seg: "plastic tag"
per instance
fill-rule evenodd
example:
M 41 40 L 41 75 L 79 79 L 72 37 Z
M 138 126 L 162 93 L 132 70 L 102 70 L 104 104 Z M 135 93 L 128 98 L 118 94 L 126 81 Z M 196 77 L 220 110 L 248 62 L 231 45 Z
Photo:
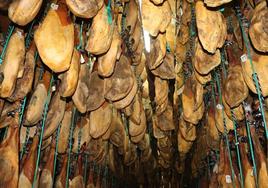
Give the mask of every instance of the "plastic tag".
M 217 109 L 222 110 L 223 108 L 223 106 L 221 104 L 217 104 L 216 107 Z
M 228 184 L 232 183 L 232 180 L 230 175 L 226 175 L 225 177 L 226 179 L 226 183 L 230 183 Z
M 53 93 L 55 90 L 56 92 L 56 86 L 54 84 L 51 89 Z
M 85 58 L 84 60 L 82 53 L 81 55 L 80 62 L 81 64 L 85 63 Z
M 183 15 L 183 11 L 181 7 L 180 8 L 180 15 L 182 16 Z
M 19 37 L 22 38 L 22 32 L 20 31 L 16 31 Z
M 218 164 L 215 164 L 213 168 L 213 172 L 218 173 Z
M 60 5 L 58 5 L 54 3 L 53 4 L 52 2 L 51 7 L 53 10 L 57 10 L 59 6 Z
M 247 60 L 247 55 L 245 54 L 243 54 L 240 58 L 243 63 L 245 63 Z

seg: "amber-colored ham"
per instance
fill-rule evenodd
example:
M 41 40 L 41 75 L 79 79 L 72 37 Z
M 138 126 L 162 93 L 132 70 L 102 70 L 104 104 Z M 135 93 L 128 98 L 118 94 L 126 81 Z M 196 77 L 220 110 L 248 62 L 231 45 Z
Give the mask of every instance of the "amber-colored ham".
M 65 1 L 61 0 L 57 2 L 58 8 L 50 8 L 42 24 L 40 24 L 34 35 L 34 39 L 40 56 L 43 61 L 49 68 L 55 72 L 62 72 L 68 70 L 70 66 L 74 44 L 74 26 L 68 14 L 68 10 Z
M 63 119 L 61 123 L 60 134 L 59 132 L 58 149 L 58 153 L 65 153 L 68 145 L 69 135 L 71 123 L 72 117 L 72 106 L 74 106 L 70 103 L 67 103 Z
M 248 156 L 247 158 L 246 144 L 244 143 L 240 145 L 241 157 L 242 165 L 244 180 L 244 184 L 245 188 L 251 188 L 255 187 L 255 181 L 253 173 L 253 168 L 249 161 Z
M 18 184 L 19 176 L 19 127 L 19 115 L 20 114 L 16 113 L 12 123 L 9 128 L 8 131 L 6 138 L 4 139 L 0 145 L 0 151 L 1 155 L 0 156 L 0 177 L 1 175 L 0 183 L 0 187 L 17 188 Z
M 13 91 L 12 95 L 6 99 L 12 102 L 23 99 L 31 90 L 33 85 L 34 76 L 35 60 L 35 56 L 36 48 L 34 42 L 32 42 L 30 47 L 26 54 L 25 60 L 23 68 L 24 69 L 23 76 L 17 80 L 14 92 Z
M 57 178 L 55 185 L 56 188 L 65 188 L 66 186 L 66 181 L 67 167 L 68 157 L 66 153 L 63 157 L 63 163 L 60 173 Z
M 223 171 L 222 170 L 221 175 L 218 180 L 219 182 L 219 186 L 221 187 L 232 188 L 234 183 L 235 188 L 236 187 L 239 187 L 239 184 L 238 179 L 235 173 L 234 174 L 234 182 L 232 182 L 232 173 L 230 164 L 230 160 L 228 154 L 227 148 L 225 146 L 224 148 L 224 154 Z M 234 165 L 233 163 L 232 165 Z
M 65 72 L 59 75 L 59 78 L 61 81 L 59 88 L 59 93 L 60 91 L 61 96 L 66 97 L 72 96 L 74 93 L 76 89 L 78 83 L 80 67 L 80 58 L 81 54 L 77 51 L 79 50 L 74 49 L 73 52 L 71 62 L 69 69 Z
M 86 188 L 95 188 L 94 181 L 94 176 L 93 178 L 94 174 L 92 167 L 90 166 L 89 172 L 87 185 Z
M 54 166 L 55 146 L 55 140 L 53 140 L 51 146 L 46 163 L 46 164 L 41 173 L 40 179 L 39 188 L 52 188 L 53 186 L 53 171 Z
M 8 15 L 11 20 L 15 23 L 19 25 L 24 26 L 31 22 L 35 17 L 38 13 L 41 7 L 43 0 L 15 0 L 9 7 L 8 11 Z
M 0 82 L 0 95 L 3 99 L 4 98 L 11 96 L 15 88 L 16 80 L 19 72 L 19 68 L 23 62 L 24 60 L 25 53 L 24 34 L 22 30 L 18 29 L 17 28 L 13 34 L 12 34 L 8 44 L 3 63 L 0 67 L 0 73 L 1 77 Z
M 79 112 L 84 113 L 86 112 L 87 108 L 87 103 L 86 103 L 89 93 L 88 83 L 89 73 L 89 69 L 87 65 L 88 64 L 84 64 L 86 63 L 82 64 L 80 68 L 78 84 L 74 94 L 73 93 L 72 99 L 75 105 Z
M 51 74 L 47 71 L 46 71 L 43 76 L 43 78 L 37 85 L 30 99 L 30 101 L 25 112 L 25 120 L 24 125 L 27 126 L 32 126 L 40 121 L 42 117 L 44 107 L 46 102 L 49 89 L 50 83 Z
M 268 173 L 267 160 L 264 152 L 261 145 L 257 134 L 256 133 L 254 126 L 250 127 L 250 129 L 252 137 L 252 139 L 254 147 L 255 156 L 255 160 L 257 163 L 257 169 L 258 181 L 258 185 L 260 188 L 263 187 L 263 188 L 268 187 Z
M 85 144 L 81 147 L 82 153 L 79 154 L 77 162 L 77 166 L 75 172 L 74 178 L 71 181 L 69 187 L 72 188 L 83 188 L 85 187 L 83 179 L 83 173 L 82 164 L 83 166 L 82 157 L 83 151 L 85 147 Z
M 65 99 L 61 97 L 59 92 L 57 90 L 54 94 L 54 95 L 51 100 L 47 115 L 45 124 L 44 131 L 43 139 L 45 139 L 52 135 L 56 130 L 62 120 L 64 116 L 65 111 L 65 107 L 66 103 Z
M 39 137 L 37 134 L 33 139 L 33 141 L 29 152 L 25 160 L 25 162 L 23 165 L 22 170 L 19 177 L 19 183 L 18 187 L 21 188 L 31 188 L 34 180 L 35 169 L 36 167 L 37 153 L 37 149 L 39 141 Z

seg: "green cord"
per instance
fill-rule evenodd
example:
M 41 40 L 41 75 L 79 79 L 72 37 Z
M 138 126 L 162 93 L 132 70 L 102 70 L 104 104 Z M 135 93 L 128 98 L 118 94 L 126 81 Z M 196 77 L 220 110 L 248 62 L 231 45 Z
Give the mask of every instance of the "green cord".
M 3 59 L 6 52 L 7 47 L 13 32 L 15 28 L 13 24 L 9 25 L 9 26 L 5 42 L 4 47 L 1 53 L 0 58 L 0 66 L 3 62 Z
M 66 187 L 68 188 L 69 186 L 69 181 L 70 165 L 70 161 L 72 146 L 73 131 L 76 118 L 76 113 L 77 111 L 75 107 L 74 106 L 72 113 L 72 118 L 70 130 L 69 141 L 68 157 L 67 167 L 66 180 Z
M 89 155 L 85 154 L 85 161 L 84 174 L 83 180 L 86 185 L 87 177 L 87 170 L 88 160 L 88 156 Z
M 83 29 L 84 21 L 82 21 L 80 26 L 79 39 L 79 45 L 75 48 L 80 51 L 81 50 L 82 50 L 83 36 Z
M 20 127 L 21 128 L 23 120 L 23 117 L 25 109 L 27 98 L 27 96 L 25 96 L 23 100 L 23 101 L 20 111 L 20 115 L 19 119 Z M 23 146 L 20 156 L 20 160 L 21 160 L 25 152 L 27 143 L 28 143 L 28 139 L 29 139 L 28 137 L 30 129 L 28 126 L 26 132 L 26 137 L 24 143 L 23 142 Z M 34 61 L 35 63 L 38 57 L 38 52 L 36 50 L 35 54 Z
M 256 186 L 258 188 L 258 180 L 256 166 L 256 162 L 255 160 L 253 146 L 251 136 L 249 128 L 249 123 L 246 119 L 246 128 L 248 139 L 249 144 L 250 148 L 250 152 L 252 160 L 253 166 L 253 171 L 255 180 Z
M 232 181 L 233 187 L 235 187 L 234 180 L 235 180 L 235 176 L 233 175 L 235 175 L 232 162 L 230 147 L 228 138 L 227 134 L 226 125 L 226 120 L 224 114 L 224 107 L 222 103 L 222 99 L 221 88 L 219 79 L 218 74 L 217 72 L 216 74 L 216 81 L 217 87 L 219 94 L 220 99 L 220 103 L 222 107 L 222 114 L 224 126 L 224 134 L 226 141 L 227 148 L 228 152 L 228 156 L 231 169 L 232 173 Z
M 233 110 L 231 110 L 232 118 L 233 126 L 234 126 L 235 142 L 236 142 L 235 144 L 238 161 L 238 164 L 240 173 L 241 187 L 244 188 L 244 180 L 242 168 L 241 162 L 241 158 L 238 144 L 239 144 L 237 132 L 237 128 L 236 123 L 237 125 L 236 119 L 235 119 Z
M 25 152 L 27 143 L 28 143 L 29 137 L 30 128 L 28 127 L 27 126 L 26 132 L 26 136 L 23 144 L 22 151 L 21 152 L 19 160 L 20 159 L 21 161 Z
M 81 126 L 79 128 L 78 137 L 78 144 L 77 153 L 79 154 L 80 153 L 81 141 L 82 134 L 82 130 Z M 81 124 L 82 122 L 81 118 L 80 121 L 80 126 Z M 78 154 L 77 157 L 78 159 Z
M 111 6 L 111 0 L 109 0 L 108 3 L 107 7 L 106 8 L 108 19 L 108 23 L 111 24 L 112 24 L 112 19 Z
M 56 138 L 56 145 L 54 159 L 53 174 L 52 182 L 54 183 L 56 172 L 56 165 L 57 161 L 58 149 L 58 145 L 59 137 L 61 126 L 61 124 L 60 124 L 57 129 Z
M 33 20 L 30 26 L 27 36 L 26 35 L 26 39 L 25 42 L 26 40 L 25 45 L 27 50 L 28 49 L 30 45 L 31 41 L 33 34 L 32 36 L 33 32 L 33 26 L 35 22 L 35 20 Z
M 231 108 L 232 121 L 234 129 L 235 139 L 236 154 L 237 154 L 239 170 L 240 174 L 240 181 L 241 179 L 240 183 L 242 188 L 244 188 L 244 181 L 243 172 L 242 168 L 241 161 L 240 153 L 238 144 L 239 144 L 237 133 L 237 125 L 236 127 L 237 122 L 232 109 Z M 224 63 L 225 63 L 224 51 L 222 49 L 221 54 L 222 66 L 224 75 L 224 79 L 226 79 L 227 75 L 227 70 Z
M 54 76 L 52 75 L 50 82 L 48 93 L 44 107 L 44 110 L 42 122 L 41 132 L 39 140 L 38 148 L 38 152 L 36 164 L 35 169 L 34 180 L 33 178 L 32 188 L 34 188 L 35 183 L 37 176 L 38 169 L 39 165 L 41 150 L 41 149 L 43 138 L 45 123 L 48 111 L 48 107 L 51 99 L 51 90 L 54 80 Z
M 254 67 L 252 60 L 252 58 L 249 46 L 249 41 L 245 33 L 241 20 L 239 16 L 237 16 L 238 18 L 239 24 L 242 31 L 242 35 L 245 43 L 246 45 L 247 52 L 253 74 L 252 74 L 255 87 L 257 92 L 260 105 L 260 106 L 262 117 L 263 122 L 265 130 L 266 138 L 267 140 L 268 138 L 268 133 L 267 126 L 265 118 L 264 108 L 263 105 L 262 94 L 260 88 L 259 82 L 257 78 L 257 74 Z

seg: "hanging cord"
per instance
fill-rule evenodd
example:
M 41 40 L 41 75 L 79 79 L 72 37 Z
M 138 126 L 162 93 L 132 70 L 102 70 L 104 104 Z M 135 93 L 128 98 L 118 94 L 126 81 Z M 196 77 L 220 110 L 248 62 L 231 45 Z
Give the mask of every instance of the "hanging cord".
M 83 28 L 84 22 L 83 19 L 80 25 L 79 39 L 79 43 L 77 47 L 76 45 L 76 49 L 79 51 L 83 51 L 84 50 L 83 47 Z
M 239 148 L 239 144 L 237 132 L 237 121 L 234 114 L 233 109 L 231 109 L 231 114 L 233 126 L 234 127 L 235 141 L 236 152 L 238 161 L 239 172 L 240 176 L 240 183 L 242 188 L 244 188 L 244 180 L 242 167 L 241 162 L 240 152 Z M 221 62 L 224 78 L 225 79 L 227 78 L 227 74 L 228 74 L 225 64 L 226 59 L 225 58 L 225 53 L 223 48 L 221 51 Z
M 108 4 L 106 8 L 107 13 L 108 17 L 108 23 L 111 24 L 112 24 L 112 18 L 111 5 L 111 0 L 108 0 Z
M 61 123 L 60 123 L 57 129 L 56 138 L 56 145 L 54 159 L 53 174 L 52 184 L 53 182 L 54 184 L 55 179 L 56 171 L 57 158 L 58 154 L 58 144 L 60 131 L 61 127 Z
M 14 24 L 11 23 L 8 28 L 7 34 L 6 35 L 3 49 L 0 56 L 0 66 L 3 62 L 3 59 L 5 55 L 8 44 L 10 39 L 15 27 L 14 28 Z
M 234 182 L 235 178 L 235 175 L 233 167 L 232 158 L 230 148 L 230 146 L 227 133 L 226 124 L 226 120 L 224 114 L 224 107 L 222 103 L 222 100 L 221 87 L 218 73 L 215 74 L 216 80 L 217 89 L 218 91 L 220 100 L 220 104 L 222 108 L 222 114 L 224 126 L 224 134 L 226 142 L 228 152 L 228 156 L 231 169 L 232 177 L 231 175 L 232 179 L 232 184 L 234 188 L 235 186 Z
M 211 177 L 210 167 L 210 163 L 209 156 L 207 156 L 207 160 L 208 172 L 207 170 L 208 174 L 208 179 L 212 178 Z
M 190 34 L 190 38 L 188 42 L 189 44 L 189 48 L 187 50 L 186 54 L 185 63 L 183 63 L 184 77 L 185 78 L 184 81 L 191 76 L 193 72 L 192 57 L 194 56 L 195 50 L 195 45 L 196 31 L 196 22 L 195 9 L 193 4 L 191 4 L 191 18 L 189 34 Z
M 233 109 L 231 109 L 231 113 L 233 125 L 234 127 L 235 140 L 236 154 L 237 152 L 238 163 L 240 175 L 240 179 L 241 187 L 243 188 L 244 186 L 244 180 L 242 167 L 241 160 L 240 152 L 239 147 L 239 142 L 237 132 L 237 121 L 234 114 Z
M 34 19 L 31 24 L 27 35 L 25 41 L 26 41 L 25 44 L 27 50 L 30 46 L 31 42 L 33 38 L 33 28 L 35 21 Z
M 87 172 L 88 160 L 88 156 L 85 152 L 85 161 L 84 174 L 83 179 L 85 185 L 87 181 Z
M 79 121 L 80 125 L 78 135 L 78 143 L 77 152 L 76 159 L 77 161 L 80 151 L 81 144 L 82 130 L 81 125 L 82 121 L 80 116 L 79 118 L 81 119 Z
M 237 15 L 237 16 L 242 33 L 243 39 L 246 46 L 247 52 L 247 56 L 249 59 L 251 67 L 252 72 L 253 72 L 252 76 L 256 91 L 257 91 L 257 93 L 260 105 L 260 109 L 262 116 L 263 123 L 265 130 L 266 139 L 268 139 L 268 132 L 267 127 L 264 110 L 264 104 L 263 106 L 264 99 L 262 93 L 261 87 L 259 81 L 259 79 L 252 61 L 252 58 L 249 46 L 249 40 L 245 32 L 244 27 L 247 26 L 248 28 L 249 24 L 245 19 L 243 19 L 243 16 L 241 11 L 239 7 L 237 6 L 235 7 Z M 243 20 L 244 21 L 242 24 L 242 18 Z
M 243 102 L 244 110 L 245 110 L 246 120 L 246 128 L 248 140 L 250 148 L 250 152 L 252 160 L 253 166 L 254 180 L 255 178 L 256 187 L 258 188 L 258 181 L 257 170 L 255 158 L 253 146 L 250 130 L 250 126 L 254 124 L 254 123 L 247 117 L 252 114 L 251 113 L 249 109 L 250 109 L 250 106 L 245 102 Z
M 19 115 L 19 124 L 20 130 L 22 125 L 23 119 L 23 117 L 25 109 L 27 98 L 27 96 L 25 96 L 22 103 Z M 27 127 L 26 131 L 26 135 L 23 145 L 22 150 L 20 154 L 20 158 L 19 159 L 21 160 L 25 152 L 27 144 L 28 144 L 30 129 L 30 127 Z M 36 51 L 35 53 L 34 62 L 36 62 L 38 57 L 38 52 Z
M 48 111 L 48 107 L 50 102 L 52 93 L 51 92 L 52 87 L 54 80 L 54 76 L 53 74 L 50 81 L 49 90 L 48 88 L 48 93 L 44 107 L 42 122 L 40 137 L 39 139 L 38 150 L 37 158 L 35 170 L 34 177 L 32 185 L 32 188 L 34 188 L 35 183 L 37 176 L 39 166 L 41 150 L 43 138 L 45 123 Z
M 77 111 L 75 107 L 74 106 L 72 113 L 72 119 L 70 129 L 69 141 L 68 156 L 67 168 L 66 179 L 66 187 L 68 188 L 69 186 L 69 181 L 70 165 L 70 160 L 72 148 L 72 142 L 73 134 L 74 126 L 76 118 L 76 115 Z

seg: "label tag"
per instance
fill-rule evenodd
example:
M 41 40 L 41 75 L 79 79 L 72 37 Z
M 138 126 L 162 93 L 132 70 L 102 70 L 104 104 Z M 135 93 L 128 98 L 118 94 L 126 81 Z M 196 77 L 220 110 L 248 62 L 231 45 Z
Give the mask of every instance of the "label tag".
M 80 62 L 81 64 L 85 63 L 85 59 L 84 59 L 82 54 L 81 53 Z
M 253 171 L 253 170 L 252 168 L 250 175 L 253 177 L 254 176 Z
M 53 85 L 51 89 L 52 89 L 52 92 L 56 91 L 56 85 Z
M 228 183 L 228 184 L 232 183 L 232 180 L 230 175 L 226 175 L 225 177 L 226 179 L 226 183 Z
M 22 38 L 22 32 L 17 30 L 18 31 L 16 31 L 19 37 Z
M 53 10 L 57 10 L 59 6 L 60 5 L 58 5 L 54 3 L 53 4 L 52 2 L 51 7 Z
M 247 55 L 245 54 L 243 54 L 240 58 L 243 63 L 245 63 L 247 60 Z
M 183 11 L 181 7 L 180 8 L 180 15 L 182 16 L 183 15 Z
M 217 104 L 216 107 L 217 109 L 222 110 L 223 108 L 223 106 L 221 104 Z

